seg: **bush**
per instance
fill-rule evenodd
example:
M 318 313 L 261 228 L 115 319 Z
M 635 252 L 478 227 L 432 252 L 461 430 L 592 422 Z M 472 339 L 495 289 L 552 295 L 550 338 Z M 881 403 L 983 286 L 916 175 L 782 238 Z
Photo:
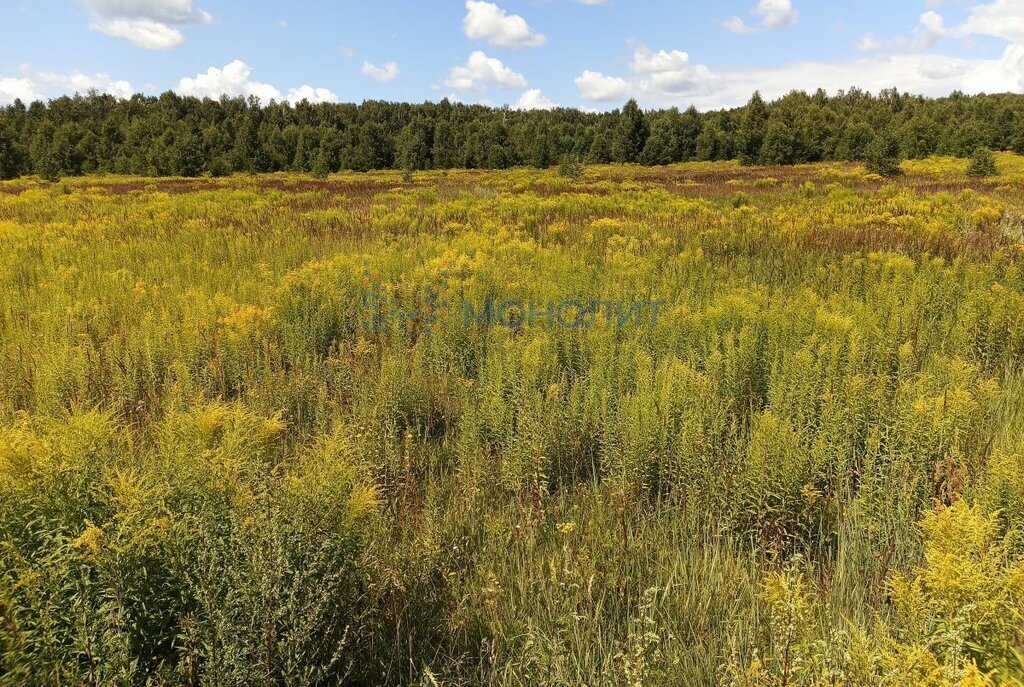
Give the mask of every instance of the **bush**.
M 968 176 L 981 177 L 986 177 L 999 175 L 994 156 L 991 151 L 985 147 L 978 147 L 974 151 L 970 159 L 966 172 Z

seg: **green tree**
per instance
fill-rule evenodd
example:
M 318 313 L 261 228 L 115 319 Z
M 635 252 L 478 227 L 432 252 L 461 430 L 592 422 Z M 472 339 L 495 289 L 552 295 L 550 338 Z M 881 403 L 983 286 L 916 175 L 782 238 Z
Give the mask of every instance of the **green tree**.
M 767 125 L 760 155 L 760 163 L 767 165 L 788 165 L 796 162 L 797 152 L 797 141 L 794 128 L 780 117 L 773 116 Z
M 10 126 L 4 122 L 0 122 L 0 179 L 12 179 L 17 177 L 22 173 L 24 161 L 24 152 L 21 145 Z
M 515 157 L 512 149 L 509 130 L 503 120 L 495 120 L 489 124 L 484 133 L 482 140 L 484 152 L 483 163 L 485 167 L 492 169 L 503 169 L 513 166 Z
M 242 172 L 256 173 L 264 171 L 261 161 L 258 133 L 259 125 L 257 112 L 250 111 L 244 116 L 235 135 L 231 153 L 233 171 Z
M 768 109 L 759 92 L 755 91 L 744 110 L 738 133 L 739 157 L 741 164 L 748 165 L 758 164 L 769 118 Z
M 298 171 L 312 171 L 313 164 L 318 154 L 319 148 L 319 144 L 318 139 L 313 128 L 309 126 L 299 126 L 296 138 L 295 153 L 291 165 L 291 169 Z
M 588 162 L 595 164 L 605 164 L 612 161 L 612 153 L 611 136 L 607 128 L 600 126 L 595 131 L 587 155 Z
M 169 152 L 170 164 L 174 174 L 187 177 L 195 177 L 202 173 L 204 167 L 205 153 L 200 137 L 183 122 Z
M 920 159 L 936 153 L 939 143 L 940 128 L 929 115 L 919 112 L 903 124 L 900 129 L 899 136 L 904 154 L 908 159 Z
M 528 137 L 525 145 L 527 154 L 526 161 L 530 166 L 540 169 L 545 169 L 551 166 L 554 160 L 552 140 L 550 129 L 542 122 L 527 126 Z
M 456 127 L 446 119 L 440 119 L 435 126 L 432 154 L 433 166 L 438 169 L 450 169 L 461 165 L 461 154 L 458 143 Z
M 633 163 L 639 161 L 644 149 L 648 136 L 648 127 L 644 113 L 640 109 L 635 99 L 629 99 L 619 116 L 612 143 L 612 161 L 623 163 Z
M 941 154 L 950 155 L 958 157 L 966 157 L 970 155 L 979 147 L 987 145 L 986 137 L 982 126 L 975 118 L 964 120 L 958 120 L 946 129 L 940 141 L 939 150 Z
M 729 148 L 726 134 L 717 121 L 713 120 L 705 124 L 696 141 L 695 155 L 697 160 L 708 161 L 728 159 L 729 155 Z
M 994 176 L 998 174 L 995 158 L 991 150 L 986 147 L 980 146 L 974 150 L 968 164 L 966 172 L 968 176 L 983 177 Z
M 431 153 L 432 145 L 430 127 L 424 119 L 416 118 L 403 128 L 397 139 L 396 146 L 397 163 L 402 169 L 411 170 L 423 170 L 431 168 Z
M 678 143 L 674 121 L 670 117 L 662 116 L 654 119 L 650 129 L 650 134 L 647 139 L 639 161 L 644 165 L 655 166 L 671 164 L 674 160 Z
M 902 160 L 899 142 L 889 129 L 887 129 L 876 135 L 873 141 L 869 144 L 865 153 L 867 171 L 884 176 L 894 176 L 902 173 L 900 166 Z
M 391 167 L 394 155 L 392 143 L 383 125 L 376 122 L 365 122 L 358 127 L 355 133 L 354 146 L 350 149 L 349 158 L 346 166 L 355 171 L 365 172 L 376 169 L 386 169 Z
M 875 138 L 874 130 L 863 119 L 846 123 L 835 151 L 835 158 L 840 160 L 853 161 L 862 161 L 866 159 L 868 149 Z
M 676 135 L 678 150 L 678 161 L 685 161 L 694 159 L 697 154 L 697 141 L 701 133 L 703 126 L 701 114 L 691 105 L 680 117 L 677 121 L 677 128 Z
M 578 179 L 582 177 L 584 173 L 584 165 L 578 156 L 571 154 L 566 154 L 562 156 L 559 165 L 559 174 L 563 177 L 573 179 Z

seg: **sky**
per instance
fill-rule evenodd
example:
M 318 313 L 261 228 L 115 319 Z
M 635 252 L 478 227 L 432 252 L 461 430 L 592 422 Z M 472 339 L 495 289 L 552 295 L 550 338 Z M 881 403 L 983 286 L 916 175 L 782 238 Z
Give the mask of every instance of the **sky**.
M 717 0 L 361 0 L 0 0 L 0 105 L 95 89 L 125 98 L 135 92 L 155 95 L 168 90 L 192 96 L 256 95 L 263 101 L 359 102 L 370 99 L 413 102 L 449 100 L 528 109 L 562 106 L 609 111 L 634 96 L 645 108 L 676 106 L 704 110 L 743 105 L 755 89 L 771 100 L 794 89 L 835 91 L 854 86 L 874 92 L 887 87 L 935 97 L 959 90 L 969 93 L 1024 92 L 1024 0 L 967 1 L 963 0 Z

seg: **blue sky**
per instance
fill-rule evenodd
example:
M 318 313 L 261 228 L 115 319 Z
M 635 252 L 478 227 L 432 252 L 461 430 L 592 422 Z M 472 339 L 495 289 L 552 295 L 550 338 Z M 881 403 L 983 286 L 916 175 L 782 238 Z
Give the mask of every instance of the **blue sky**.
M 954 90 L 996 92 L 1024 90 L 1024 0 L 977 2 L 929 0 L 865 0 L 854 4 L 820 0 L 728 0 L 703 3 L 675 0 L 347 0 L 296 2 L 269 0 L 0 0 L 0 103 L 46 97 L 93 88 L 123 96 L 133 92 L 158 93 L 169 89 L 192 95 L 257 95 L 264 98 L 359 102 L 366 99 L 415 101 L 450 99 L 527 108 L 559 105 L 608 110 L 635 96 L 646 107 L 674 105 L 706 109 L 743 104 L 755 88 L 772 98 L 794 89 L 861 87 L 873 91 L 892 86 L 916 93 L 942 95 Z

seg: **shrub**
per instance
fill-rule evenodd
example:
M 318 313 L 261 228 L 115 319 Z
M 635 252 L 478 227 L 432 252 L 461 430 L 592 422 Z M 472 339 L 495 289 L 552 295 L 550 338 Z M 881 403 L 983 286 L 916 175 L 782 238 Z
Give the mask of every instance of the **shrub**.
M 750 206 L 752 203 L 751 197 L 746 193 L 742 191 L 738 191 L 731 196 L 730 203 L 733 208 L 737 209 Z

